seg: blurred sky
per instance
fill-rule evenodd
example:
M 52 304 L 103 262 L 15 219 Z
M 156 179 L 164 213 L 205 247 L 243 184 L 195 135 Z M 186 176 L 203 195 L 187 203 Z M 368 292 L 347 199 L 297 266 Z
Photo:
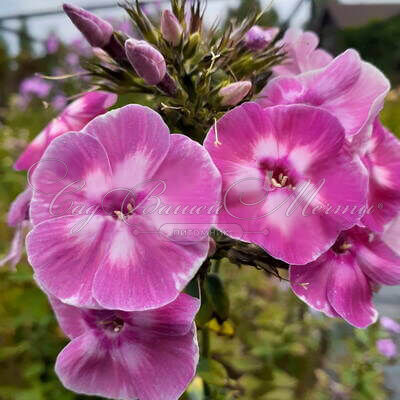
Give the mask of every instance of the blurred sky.
M 41 39 L 45 38 L 51 30 L 55 30 L 59 36 L 67 40 L 71 40 L 76 37 L 77 33 L 73 26 L 63 14 L 59 16 L 36 18 L 29 21 L 30 33 L 36 38 Z M 60 9 L 64 0 L 0 0 L 0 16 L 21 13 L 26 13 L 44 10 L 55 9 Z M 228 8 L 227 5 L 233 7 L 239 3 L 239 0 L 209 0 L 207 16 L 209 22 L 213 22 L 216 16 L 222 19 Z M 280 17 L 284 20 L 292 11 L 297 4 L 299 0 L 261 0 L 265 7 L 272 2 Z M 309 11 L 309 1 L 304 1 L 303 5 L 292 22 L 293 25 L 300 26 L 307 18 Z M 67 0 L 70 2 L 82 6 L 89 5 L 110 4 L 114 0 Z M 117 8 L 97 12 L 100 16 L 111 17 L 125 16 L 124 12 Z M 341 0 L 345 3 L 399 3 L 400 0 Z M 16 41 L 13 35 L 6 34 L 6 37 L 12 48 L 16 49 Z M 17 29 L 19 25 L 18 21 L 7 21 L 4 25 L 11 28 Z

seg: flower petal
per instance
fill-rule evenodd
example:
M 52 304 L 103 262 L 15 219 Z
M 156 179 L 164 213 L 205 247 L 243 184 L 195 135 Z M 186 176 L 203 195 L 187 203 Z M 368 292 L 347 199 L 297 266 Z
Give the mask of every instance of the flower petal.
M 327 297 L 327 288 L 330 283 L 331 270 L 336 267 L 335 262 L 335 257 L 330 250 L 315 261 L 306 265 L 291 265 L 289 271 L 289 278 L 292 290 L 303 301 L 316 310 L 324 312 L 327 316 L 334 317 L 338 317 L 339 316 L 331 306 Z
M 174 336 L 185 335 L 192 329 L 193 321 L 200 307 L 200 301 L 182 292 L 175 300 L 163 307 L 151 310 L 127 313 L 124 314 L 124 320 L 128 320 L 132 327 L 138 330 L 142 329 L 149 333 L 164 336 Z
M 104 257 L 104 253 L 107 249 L 106 243 L 109 238 L 105 236 L 112 232 L 112 222 L 108 222 L 104 217 L 94 215 L 88 220 L 81 216 L 65 216 L 45 221 L 35 226 L 33 230 L 28 234 L 26 242 L 29 263 L 30 263 L 43 290 L 56 297 L 65 303 L 85 307 L 99 307 L 92 296 L 92 287 L 95 273 Z
M 363 159 L 369 171 L 369 188 L 368 205 L 373 208 L 370 213 L 366 214 L 362 221 L 365 225 L 375 232 L 382 233 L 387 223 L 397 215 L 400 210 L 400 141 L 389 132 L 377 119 L 374 124 L 372 136 L 367 145 L 367 151 Z
M 392 249 L 385 244 L 378 235 L 370 234 L 368 240 L 359 241 L 355 250 L 355 255 L 362 270 L 371 280 L 379 284 L 390 285 L 396 285 L 400 284 L 400 255 L 395 253 Z
M 91 121 L 82 131 L 97 138 L 104 147 L 109 158 L 113 174 L 114 187 L 126 187 L 131 188 L 151 178 L 164 159 L 168 152 L 170 140 L 168 128 L 157 112 L 149 108 L 138 105 L 129 105 L 112 111 Z
M 331 305 L 338 314 L 349 323 L 354 326 L 360 328 L 364 328 L 376 322 L 378 314 L 372 303 L 372 291 L 367 277 L 363 274 L 354 257 L 350 252 L 337 257 L 335 268 L 331 269 L 330 281 L 327 288 L 327 297 Z
M 75 338 L 80 336 L 86 332 L 88 328 L 84 321 L 83 314 L 86 310 L 81 308 L 76 307 L 63 303 L 55 297 L 50 295 L 49 300 L 55 314 L 58 322 L 61 328 L 66 335 L 71 339 Z
M 74 131 L 79 131 L 91 120 L 98 115 L 102 114 L 111 106 L 116 102 L 117 98 L 116 94 L 100 91 L 87 93 L 83 96 L 69 105 L 58 117 L 51 121 L 49 125 L 38 135 L 17 160 L 14 166 L 16 170 L 29 170 L 33 165 L 39 161 L 50 142 L 57 137 L 67 132 Z
M 161 337 L 149 336 L 145 339 L 139 339 L 133 331 L 124 330 L 118 338 L 111 339 L 105 338 L 101 341 L 91 331 L 75 339 L 59 354 L 56 364 L 56 372 L 65 387 L 79 393 L 115 399 L 130 400 L 137 398 L 144 400 L 177 400 L 184 391 L 194 376 L 198 359 L 198 348 L 195 336 L 195 327 L 184 336 Z
M 110 309 L 118 309 L 126 311 L 140 311 L 162 307 L 175 299 L 195 274 L 207 255 L 209 245 L 207 240 L 184 244 L 170 240 L 148 226 L 143 216 L 134 216 L 135 226 L 131 226 L 121 221 L 117 221 L 108 233 L 108 245 L 107 254 L 99 265 L 99 269 L 96 274 L 93 288 L 95 298 L 102 307 Z
M 163 191 L 157 196 L 154 192 L 152 197 L 158 197 L 160 204 L 157 200 L 154 205 L 146 201 L 141 206 L 147 218 L 151 219 L 154 229 L 160 231 L 170 239 L 180 242 L 203 240 L 208 241 L 208 232 L 216 219 L 216 206 L 220 204 L 221 190 L 221 178 L 207 151 L 201 145 L 182 135 L 174 134 L 171 138 L 171 146 L 170 151 L 153 177 L 154 184 L 162 183 Z
M 80 212 L 86 214 L 96 209 L 102 202 L 103 195 L 109 190 L 111 169 L 106 153 L 98 140 L 82 133 L 69 132 L 54 140 L 48 148 L 32 175 L 31 184 L 33 195 L 30 207 L 30 216 L 34 225 L 51 218 Z
M 29 206 L 32 196 L 32 189 L 28 186 L 23 192 L 18 195 L 11 205 L 7 217 L 8 226 L 15 227 L 20 224 L 24 221 L 28 219 L 29 210 Z

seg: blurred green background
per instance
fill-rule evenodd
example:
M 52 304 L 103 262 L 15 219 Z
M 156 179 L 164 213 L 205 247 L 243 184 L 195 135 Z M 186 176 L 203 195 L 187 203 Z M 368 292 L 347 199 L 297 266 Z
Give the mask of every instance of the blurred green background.
M 388 360 L 376 351 L 376 339 L 389 336 L 377 324 L 365 330 L 356 330 L 341 321 L 330 319 L 311 311 L 291 293 L 286 282 L 247 267 L 238 268 L 223 261 L 219 269 L 231 301 L 231 318 L 221 327 L 215 319 L 206 326 L 211 335 L 211 361 L 201 362 L 197 377 L 183 398 L 189 400 L 218 399 L 269 400 L 328 400 L 333 399 L 366 400 L 397 399 L 398 394 L 391 392 L 383 370 L 389 366 L 396 368 L 397 360 Z M 20 44 L 17 55 L 11 55 L 6 43 L 0 40 L 0 257 L 6 256 L 14 232 L 5 223 L 9 204 L 26 186 L 26 176 L 12 169 L 13 163 L 29 141 L 57 114 L 57 110 L 67 98 L 85 89 L 85 82 L 81 78 L 47 82 L 51 87 L 45 96 L 24 91 L 20 83 L 39 72 L 48 76 L 80 72 L 78 57 L 88 54 L 86 46 L 80 39 L 68 44 L 58 42 L 55 35 L 50 35 L 47 51 L 39 55 L 33 50 L 27 34 L 19 36 Z M 44 295 L 33 282 L 31 269 L 24 258 L 15 272 L 3 267 L 0 271 L 0 400 L 69 400 L 86 398 L 64 390 L 53 371 L 56 356 L 67 342 L 57 325 Z M 333 40 L 329 41 L 326 32 L 324 38 L 336 53 L 345 47 L 357 47 L 364 58 L 379 65 L 396 85 L 399 81 L 400 34 L 398 20 L 394 18 L 386 22 L 373 21 L 359 28 L 353 27 L 335 31 Z M 396 134 L 400 134 L 400 91 L 395 87 L 389 95 L 382 117 L 383 122 Z M 243 16 L 254 1 L 242 1 L 241 9 L 230 11 L 231 16 Z M 318 30 L 316 19 L 322 10 L 315 10 L 308 24 Z M 275 14 L 269 14 L 263 22 L 278 22 Z M 120 104 L 126 103 L 129 99 L 121 99 Z

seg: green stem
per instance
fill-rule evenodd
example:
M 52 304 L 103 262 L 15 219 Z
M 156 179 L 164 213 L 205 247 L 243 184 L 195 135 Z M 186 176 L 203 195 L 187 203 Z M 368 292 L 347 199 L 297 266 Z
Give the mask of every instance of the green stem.
M 202 328 L 201 333 L 202 331 L 202 351 L 201 353 L 204 358 L 209 358 L 210 356 L 210 334 L 208 329 L 206 328 Z

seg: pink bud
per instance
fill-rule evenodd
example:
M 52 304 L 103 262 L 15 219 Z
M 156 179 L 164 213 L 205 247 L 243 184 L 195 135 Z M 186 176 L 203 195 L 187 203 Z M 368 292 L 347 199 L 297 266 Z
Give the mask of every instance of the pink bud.
M 139 76 L 144 79 L 145 82 L 150 85 L 157 85 L 162 81 L 166 73 L 166 65 L 165 60 L 160 52 L 145 41 L 141 40 L 130 39 L 125 42 L 125 51 L 129 61 Z
M 225 87 L 221 88 L 218 95 L 222 98 L 221 103 L 224 106 L 232 106 L 236 105 L 247 96 L 252 87 L 252 83 L 249 81 L 242 81 L 230 84 Z
M 174 46 L 177 46 L 180 42 L 182 34 L 183 29 L 175 15 L 169 10 L 164 10 L 161 20 L 161 31 L 163 36 L 166 41 L 170 43 Z
M 245 43 L 248 48 L 255 51 L 262 50 L 270 43 L 273 41 L 279 32 L 279 28 L 274 27 L 266 29 L 259 26 L 253 26 L 247 33 L 245 37 Z
M 83 9 L 69 4 L 64 4 L 63 9 L 74 24 L 81 32 L 85 37 L 91 46 L 103 48 L 109 43 L 113 34 L 113 28 L 110 23 Z

